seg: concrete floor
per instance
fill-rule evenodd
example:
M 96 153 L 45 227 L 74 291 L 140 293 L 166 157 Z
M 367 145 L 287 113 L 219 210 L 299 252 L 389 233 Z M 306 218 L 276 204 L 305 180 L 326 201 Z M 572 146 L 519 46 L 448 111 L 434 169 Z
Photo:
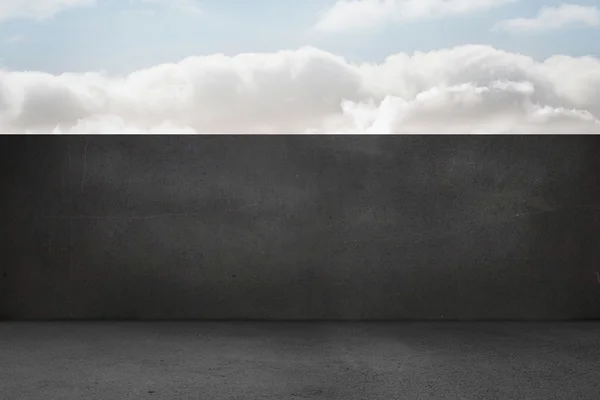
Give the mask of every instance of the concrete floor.
M 568 323 L 460 323 L 453 322 L 423 323 L 163 323 L 99 323 L 24 323 L 0 322 L 0 399 L 54 400 L 111 399 L 344 399 L 600 399 L 600 322 Z

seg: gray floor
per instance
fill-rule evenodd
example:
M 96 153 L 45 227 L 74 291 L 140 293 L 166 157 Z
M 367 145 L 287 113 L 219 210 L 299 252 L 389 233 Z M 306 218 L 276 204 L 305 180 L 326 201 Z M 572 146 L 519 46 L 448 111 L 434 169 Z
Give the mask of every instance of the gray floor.
M 0 322 L 0 399 L 52 400 L 57 399 L 300 399 L 595 399 L 600 398 L 600 323 L 325 323 L 71 323 L 20 323 Z

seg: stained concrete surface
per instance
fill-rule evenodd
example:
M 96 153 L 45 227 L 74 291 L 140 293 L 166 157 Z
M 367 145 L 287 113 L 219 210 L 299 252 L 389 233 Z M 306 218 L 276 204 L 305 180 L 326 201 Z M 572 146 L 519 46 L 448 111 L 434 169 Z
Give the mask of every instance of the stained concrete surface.
M 570 323 L 500 323 L 430 322 L 396 323 L 204 322 L 159 323 L 141 322 L 104 323 L 26 323 L 0 322 L 0 398 L 4 400 L 157 399 L 304 399 L 462 399 L 541 399 L 598 399 L 600 391 L 600 322 Z
M 600 319 L 600 136 L 385 136 L 311 136 L 121 136 L 0 136 L 0 319 L 247 319 L 285 320 L 480 319 L 565 320 Z

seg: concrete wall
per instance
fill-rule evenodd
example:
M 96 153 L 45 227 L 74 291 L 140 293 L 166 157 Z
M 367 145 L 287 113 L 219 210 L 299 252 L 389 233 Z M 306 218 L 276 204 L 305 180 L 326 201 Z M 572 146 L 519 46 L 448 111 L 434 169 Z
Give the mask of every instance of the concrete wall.
M 0 275 L 0 317 L 16 319 L 520 319 L 571 319 L 600 317 L 600 177 L 600 139 L 593 136 L 65 136 L 57 137 L 6 136 L 0 138 L 2 238 Z

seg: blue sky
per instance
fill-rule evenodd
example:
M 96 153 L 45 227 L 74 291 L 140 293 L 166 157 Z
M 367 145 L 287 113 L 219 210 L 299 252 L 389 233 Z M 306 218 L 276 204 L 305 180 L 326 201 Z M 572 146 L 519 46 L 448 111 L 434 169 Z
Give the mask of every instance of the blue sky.
M 197 2 L 203 14 L 193 13 L 171 1 L 148 3 L 141 0 L 97 0 L 96 4 L 65 9 L 52 17 L 42 20 L 22 18 L 0 20 L 0 65 L 11 70 L 35 70 L 56 73 L 64 72 L 103 71 L 120 74 L 166 62 L 176 62 L 186 57 L 219 53 L 230 55 L 249 52 L 270 52 L 310 45 L 345 57 L 350 60 L 379 62 L 389 55 L 400 52 L 427 51 L 467 44 L 488 44 L 500 49 L 529 55 L 540 60 L 558 53 L 575 56 L 600 55 L 600 28 L 591 26 L 573 26 L 536 33 L 514 34 L 489 29 L 498 21 L 517 17 L 532 17 L 544 6 L 560 5 L 560 1 L 538 0 L 524 0 L 465 15 L 386 24 L 356 31 L 340 32 L 317 32 L 311 30 L 322 12 L 336 0 L 201 0 Z M 598 0 L 578 0 L 577 5 L 598 6 Z
M 443 133 L 554 133 L 587 132 L 600 133 L 600 3 L 596 0 L 571 0 L 569 4 L 554 0 L 0 0 L 0 132 L 142 133 L 147 132 L 236 133 Z

